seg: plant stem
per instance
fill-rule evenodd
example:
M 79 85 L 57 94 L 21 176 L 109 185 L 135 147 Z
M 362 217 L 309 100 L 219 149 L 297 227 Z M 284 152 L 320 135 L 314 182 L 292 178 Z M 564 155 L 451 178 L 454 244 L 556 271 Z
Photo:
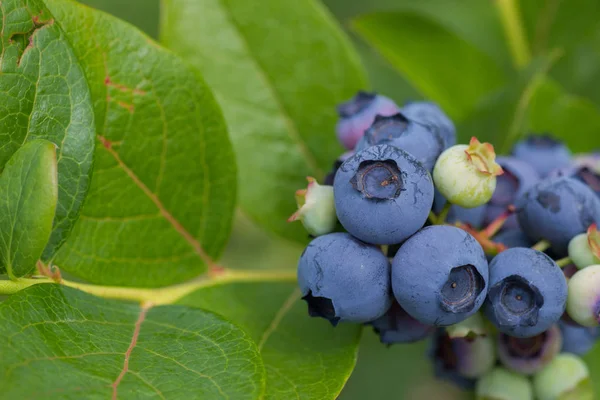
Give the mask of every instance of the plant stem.
M 437 217 L 437 219 L 435 223 L 437 225 L 441 225 L 445 223 L 447 217 L 449 212 L 452 205 L 450 202 L 446 202 L 443 208 L 440 213 Z
M 210 279 L 205 276 L 192 281 L 177 285 L 154 289 L 95 285 L 68 281 L 63 279 L 60 283 L 65 286 L 77 289 L 90 294 L 105 298 L 133 301 L 158 305 L 171 304 L 198 289 L 238 282 L 293 282 L 297 279 L 295 271 L 264 271 L 224 270 Z M 13 281 L 5 280 L 0 280 L 0 294 L 13 294 L 28 287 L 38 284 L 57 283 L 46 277 L 37 278 L 21 279 Z
M 495 0 L 496 7 L 503 27 L 515 67 L 520 68 L 530 63 L 531 55 L 522 20 L 517 0 Z
M 555 261 L 558 266 L 562 268 L 572 263 L 572 260 L 568 257 L 566 257 Z
M 506 210 L 489 224 L 482 232 L 486 237 L 490 238 L 497 234 L 503 226 L 509 217 L 513 215 L 515 211 L 515 207 L 513 205 L 509 205 Z
M 531 247 L 533 249 L 538 251 L 543 252 L 546 250 L 550 247 L 550 242 L 549 242 L 545 240 L 542 240 L 540 241 Z
M 428 219 L 430 223 L 434 225 L 437 224 L 437 217 L 433 211 L 430 211 L 429 214 Z

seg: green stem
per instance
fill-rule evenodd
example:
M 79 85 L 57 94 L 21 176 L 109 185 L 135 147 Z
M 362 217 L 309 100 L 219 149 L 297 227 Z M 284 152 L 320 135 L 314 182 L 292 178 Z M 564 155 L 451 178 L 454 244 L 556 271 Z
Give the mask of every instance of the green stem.
M 572 260 L 568 257 L 566 257 L 555 261 L 558 266 L 562 268 L 572 263 Z
M 428 219 L 430 223 L 434 225 L 437 224 L 437 218 L 436 214 L 432 211 L 430 211 L 429 214 Z
M 515 67 L 520 68 L 530 63 L 531 55 L 522 20 L 517 0 L 495 0 L 496 7 L 504 30 Z
M 549 248 L 551 244 L 546 240 L 541 240 L 533 246 L 531 248 L 538 251 L 543 252 Z
M 445 223 L 447 217 L 449 212 L 452 205 L 451 203 L 447 201 L 439 215 L 438 214 L 437 219 L 435 223 L 437 225 L 441 225 Z
M 151 289 L 128 287 L 104 286 L 73 282 L 64 279 L 59 283 L 68 287 L 74 288 L 99 297 L 148 303 L 155 305 L 171 304 L 198 289 L 238 282 L 293 282 L 297 279 L 295 271 L 261 271 L 225 270 L 212 278 L 202 277 L 196 280 L 181 284 L 161 288 Z M 0 280 L 0 294 L 13 294 L 30 286 L 38 284 L 57 283 L 47 277 L 28 279 L 21 279 L 13 281 Z

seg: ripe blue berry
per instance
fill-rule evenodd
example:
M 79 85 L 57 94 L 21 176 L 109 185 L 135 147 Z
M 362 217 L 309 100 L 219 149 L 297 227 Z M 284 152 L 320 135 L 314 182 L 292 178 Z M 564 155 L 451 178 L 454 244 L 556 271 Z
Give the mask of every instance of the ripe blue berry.
M 578 271 L 570 278 L 568 285 L 569 290 L 567 308 L 568 315 L 577 323 L 583 326 L 591 327 L 596 326 L 600 323 L 600 265 L 592 265 Z
M 492 369 L 496 362 L 496 357 L 493 339 L 491 336 L 478 336 L 472 339 L 462 338 L 450 338 L 443 329 L 438 329 L 434 337 L 431 355 L 433 358 L 435 375 L 440 378 L 446 378 L 456 383 L 456 378 L 468 379 L 464 383 L 468 385 L 468 380 L 480 377 Z M 457 382 L 462 383 L 460 379 Z
M 412 317 L 427 325 L 446 326 L 460 322 L 477 312 L 485 300 L 488 278 L 488 266 L 483 250 L 477 241 L 466 232 L 456 227 L 438 225 L 424 228 L 405 242 L 398 251 L 392 262 L 392 288 L 397 301 Z
M 444 148 L 450 147 L 456 144 L 456 130 L 454 124 L 450 119 L 441 109 L 438 105 L 432 102 L 410 102 L 405 104 L 401 111 L 408 118 L 433 127 L 441 137 L 444 143 Z
M 529 248 L 511 248 L 497 255 L 490 264 L 490 288 L 484 309 L 487 316 L 500 332 L 513 336 L 522 338 L 535 336 L 549 329 L 553 324 L 559 320 L 565 309 L 567 297 L 567 282 L 561 270 L 555 262 L 543 253 Z
M 370 93 L 359 91 L 354 97 L 346 102 L 339 105 L 337 109 L 340 119 L 337 124 L 336 130 L 338 139 L 346 149 L 352 150 L 362 137 L 366 129 L 370 127 L 377 115 L 392 115 L 399 112 L 399 107 L 389 98 L 374 93 Z
M 377 116 L 371 126 L 365 132 L 363 137 L 356 147 L 357 152 L 374 145 L 388 144 L 399 148 L 414 156 L 420 162 L 424 165 L 427 170 L 431 171 L 438 157 L 443 150 L 443 142 L 437 133 L 431 130 L 429 127 L 407 119 L 404 115 L 398 113 L 391 116 Z
M 581 182 L 590 188 L 598 196 L 600 196 L 600 173 L 597 171 L 585 165 L 570 164 L 570 166 L 556 169 L 549 174 L 550 177 L 559 177 L 563 176 L 570 177 L 577 180 Z
M 559 324 L 563 339 L 563 342 L 561 352 L 570 353 L 582 356 L 588 353 L 594 346 L 600 334 L 600 329 L 597 327 L 584 327 L 579 325 L 575 325 L 561 320 Z
M 566 254 L 569 242 L 575 236 L 586 231 L 590 225 L 600 221 L 600 201 L 593 191 L 579 181 L 565 177 L 543 179 L 527 191 L 516 202 L 518 222 L 525 234 L 534 242 L 544 239 L 551 243 L 553 251 L 560 255 Z
M 357 153 L 344 162 L 336 174 L 334 186 L 335 205 L 338 218 L 345 229 L 354 236 L 366 242 L 376 244 L 393 244 L 400 243 L 420 229 L 426 221 L 433 201 L 434 190 L 431 178 L 427 171 L 414 157 L 400 149 L 387 145 L 376 145 Z
M 507 248 L 522 247 L 530 247 L 534 245 L 528 237 L 524 234 L 522 230 L 518 229 L 510 229 L 508 230 L 504 230 L 499 233 L 493 237 L 493 241 L 499 243 L 504 244 Z
M 570 150 L 565 146 L 563 142 L 557 140 L 548 135 L 531 135 L 525 139 L 519 142 L 514 147 L 512 153 L 514 157 L 530 164 L 538 173 L 542 178 L 547 176 L 554 169 L 568 166 L 572 160 Z
M 512 337 L 505 334 L 500 334 L 497 342 L 498 356 L 503 365 L 508 369 L 521 374 L 530 375 L 540 370 L 546 365 L 560 352 L 562 343 L 562 337 L 561 332 L 557 325 L 553 325 L 550 329 L 535 336 L 527 338 L 522 338 Z
M 530 165 L 523 161 L 512 157 L 499 157 L 495 160 L 502 168 L 504 173 L 496 178 L 496 188 L 487 206 L 485 221 L 485 225 L 490 223 L 507 210 L 508 206 L 513 205 L 517 199 L 531 187 L 539 181 L 539 175 Z M 515 215 L 511 215 L 505 222 L 503 226 L 504 229 L 511 229 L 518 228 L 518 223 Z
M 399 343 L 413 343 L 424 339 L 429 336 L 434 332 L 435 328 L 421 323 L 410 316 L 395 300 L 392 305 L 385 315 L 369 323 L 373 327 L 374 331 L 378 334 L 382 343 L 389 345 Z
M 346 233 L 333 233 L 315 238 L 303 252 L 298 265 L 298 282 L 304 299 L 308 304 L 309 315 L 327 318 L 334 326 L 340 321 L 363 323 L 377 319 L 385 313 L 391 305 L 390 284 L 390 268 L 388 259 L 377 247 L 366 244 Z

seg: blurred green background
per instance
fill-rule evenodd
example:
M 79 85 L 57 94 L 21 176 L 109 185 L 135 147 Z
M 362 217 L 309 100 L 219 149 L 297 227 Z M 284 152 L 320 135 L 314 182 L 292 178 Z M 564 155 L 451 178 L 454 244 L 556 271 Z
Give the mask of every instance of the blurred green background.
M 533 57 L 545 54 L 550 45 L 564 45 L 568 57 L 562 57 L 552 68 L 552 78 L 561 84 L 545 82 L 539 95 L 545 108 L 536 116 L 536 97 L 532 101 L 532 113 L 528 128 L 539 126 L 544 128 L 553 121 L 568 133 L 573 109 L 586 117 L 582 124 L 588 124 L 588 131 L 599 136 L 600 114 L 593 102 L 600 102 L 600 51 L 600 30 L 596 11 L 600 11 L 600 3 L 596 0 L 571 0 L 569 8 L 558 9 L 559 0 L 532 0 L 521 2 L 526 34 L 532 46 Z M 400 10 L 421 15 L 432 15 L 448 29 L 468 36 L 474 46 L 485 49 L 486 55 L 495 60 L 508 77 L 509 83 L 519 84 L 519 75 L 512 75 L 509 52 L 491 1 L 477 0 L 448 0 L 443 2 L 430 0 L 322 0 L 351 36 L 368 70 L 373 88 L 384 93 L 400 103 L 422 97 L 423 90 L 412 86 L 383 59 L 349 30 L 350 22 L 355 16 L 376 11 Z M 435 380 L 431 377 L 431 367 L 426 358 L 427 344 L 382 346 L 370 329 L 365 329 L 360 349 L 358 364 L 340 398 L 344 400 L 389 398 L 402 399 L 462 399 L 468 397 L 452 386 Z M 223 259 L 223 264 L 235 268 L 294 268 L 302 249 L 300 245 L 281 240 L 262 231 L 238 212 L 233 233 Z M 81 2 L 110 13 L 134 24 L 154 38 L 158 37 L 159 0 L 81 0 Z M 519 99 L 510 90 L 500 93 L 492 100 L 498 102 L 498 115 L 505 111 L 506 103 L 509 109 Z M 557 100 L 548 95 L 563 89 L 586 99 L 562 96 Z M 475 122 L 480 115 L 487 117 L 489 102 L 483 104 L 484 108 L 474 110 Z M 565 118 L 551 121 L 546 117 L 550 112 L 560 116 L 562 112 L 568 114 Z M 468 120 L 459 122 L 460 128 L 470 135 Z M 498 121 L 498 127 L 489 128 L 504 129 L 503 121 Z M 592 370 L 597 370 L 597 362 L 591 364 Z M 561 18 L 553 18 L 560 13 Z

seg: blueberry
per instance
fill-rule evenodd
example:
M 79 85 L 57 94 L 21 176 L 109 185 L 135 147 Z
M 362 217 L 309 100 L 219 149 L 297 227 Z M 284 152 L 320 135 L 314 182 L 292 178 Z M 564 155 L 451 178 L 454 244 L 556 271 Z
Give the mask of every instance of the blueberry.
M 413 343 L 424 339 L 429 336 L 434 332 L 435 328 L 421 323 L 410 316 L 395 300 L 392 305 L 385 315 L 369 323 L 380 338 L 381 342 L 389 345 L 399 343 Z
M 518 229 L 512 229 L 504 230 L 499 233 L 493 237 L 493 241 L 499 243 L 504 244 L 507 248 L 520 247 L 530 247 L 535 244 L 523 233 L 523 231 L 517 228 Z
M 600 174 L 596 171 L 589 167 L 585 165 L 580 165 L 572 164 L 572 165 L 554 170 L 548 175 L 551 177 L 559 177 L 564 176 L 573 178 L 583 183 L 591 189 L 592 189 L 597 196 L 600 196 Z
M 335 177 L 335 175 L 340 166 L 342 165 L 344 161 L 351 157 L 354 153 L 353 151 L 349 151 L 344 153 L 335 160 L 330 171 L 326 176 L 324 179 L 324 184 L 326 185 L 333 186 Z
M 535 336 L 549 329 L 553 324 L 559 320 L 565 309 L 567 297 L 567 282 L 561 270 L 553 260 L 543 253 L 529 248 L 511 248 L 497 255 L 490 264 L 490 288 L 484 309 L 487 316 L 500 332 L 513 336 L 522 338 Z
M 503 365 L 510 370 L 526 375 L 530 375 L 540 370 L 546 365 L 560 352 L 562 344 L 562 337 L 561 332 L 557 325 L 553 325 L 550 329 L 537 335 L 527 338 L 522 338 L 512 337 L 505 334 L 500 334 L 497 342 L 498 356 Z
M 568 286 L 569 291 L 568 295 L 567 310 L 570 317 L 577 323 L 583 326 L 591 327 L 596 326 L 600 323 L 600 265 L 592 265 L 580 270 L 573 275 L 569 281 Z
M 446 326 L 460 322 L 477 312 L 483 303 L 487 292 L 488 266 L 483 250 L 477 241 L 468 233 L 458 228 L 450 226 L 437 225 L 424 228 L 409 239 L 402 245 L 392 262 L 392 288 L 397 301 L 412 317 L 427 325 Z
M 377 319 L 387 311 L 391 304 L 390 281 L 390 267 L 388 259 L 377 247 L 366 244 L 346 233 L 332 233 L 313 239 L 303 253 L 298 264 L 298 281 L 303 298 L 307 302 L 310 315 L 328 319 L 334 326 L 340 321 L 363 323 Z
M 404 115 L 398 113 L 391 116 L 377 116 L 370 128 L 366 130 L 363 137 L 356 146 L 356 151 L 361 151 L 368 147 L 375 145 L 388 144 L 399 148 L 414 156 L 420 162 L 430 171 L 432 170 L 438 157 L 444 149 L 443 142 L 438 134 L 431 130 L 429 127 L 407 119 Z
M 435 376 L 439 378 L 446 379 L 458 384 L 462 387 L 468 387 L 471 379 L 477 378 L 483 375 L 493 368 L 496 362 L 496 357 L 493 339 L 491 336 L 478 336 L 472 339 L 460 338 L 450 338 L 443 329 L 438 329 L 433 338 L 432 348 L 429 355 L 433 358 Z
M 496 188 L 487 206 L 485 220 L 485 224 L 489 224 L 507 210 L 508 206 L 513 205 L 517 199 L 531 187 L 539 181 L 539 175 L 530 165 L 523 161 L 512 157 L 499 157 L 495 160 L 502 168 L 504 173 L 496 178 Z M 506 221 L 503 226 L 504 229 L 511 229 L 518 228 L 518 224 L 516 216 L 512 214 Z
M 562 334 L 563 340 L 561 351 L 563 352 L 570 353 L 582 356 L 588 353 L 594 346 L 600 334 L 600 327 L 585 327 L 571 324 L 560 320 L 559 325 Z
M 473 208 L 466 208 L 456 205 L 452 205 L 447 215 L 446 222 L 451 223 L 459 222 L 461 223 L 468 224 L 475 228 L 481 228 L 483 225 L 486 212 L 486 205 Z M 433 211 L 436 215 L 440 213 L 447 201 L 440 192 L 436 190 L 434 196 Z
M 538 173 L 542 178 L 547 176 L 553 169 L 569 166 L 572 160 L 570 151 L 564 143 L 555 139 L 548 135 L 531 135 L 524 140 L 518 142 L 514 147 L 512 153 L 514 157 L 530 164 Z
M 339 221 L 349 233 L 366 242 L 376 244 L 393 244 L 400 243 L 413 234 L 425 224 L 433 201 L 434 188 L 431 178 L 426 169 L 409 154 L 392 146 L 384 145 L 376 145 L 357 153 L 344 162 L 336 174 L 334 186 L 335 207 Z
M 346 102 L 339 105 L 337 109 L 340 119 L 337 124 L 336 131 L 339 140 L 346 149 L 352 150 L 362 137 L 366 129 L 370 127 L 377 115 L 393 115 L 399 111 L 399 107 L 389 98 L 373 93 L 368 93 L 360 90 L 354 97 Z
M 412 102 L 405 104 L 401 111 L 408 118 L 430 126 L 434 128 L 443 140 L 444 148 L 450 147 L 456 144 L 456 129 L 453 123 L 450 119 L 441 109 L 438 105 L 432 102 Z
M 493 195 L 496 185 L 496 177 L 503 173 L 502 169 L 495 161 L 496 156 L 492 145 L 488 143 L 480 143 L 474 136 L 468 145 L 456 145 L 447 149 L 439 156 L 433 171 L 433 177 L 436 189 L 451 203 L 467 208 L 477 207 L 487 203 Z
M 566 254 L 568 245 L 571 239 L 578 234 L 586 231 L 590 225 L 600 221 L 600 201 L 590 189 L 579 181 L 566 177 L 543 179 L 527 191 L 516 201 L 518 223 L 525 233 L 534 243 L 544 239 L 550 242 L 554 252 L 561 256 Z
M 566 353 L 557 356 L 546 366 L 534 376 L 533 382 L 536 398 L 540 400 L 593 400 L 595 397 L 592 382 L 589 371 L 584 361 L 575 355 Z
M 528 378 L 520 374 L 498 367 L 489 372 L 477 381 L 476 390 L 476 400 L 533 400 L 533 388 Z

